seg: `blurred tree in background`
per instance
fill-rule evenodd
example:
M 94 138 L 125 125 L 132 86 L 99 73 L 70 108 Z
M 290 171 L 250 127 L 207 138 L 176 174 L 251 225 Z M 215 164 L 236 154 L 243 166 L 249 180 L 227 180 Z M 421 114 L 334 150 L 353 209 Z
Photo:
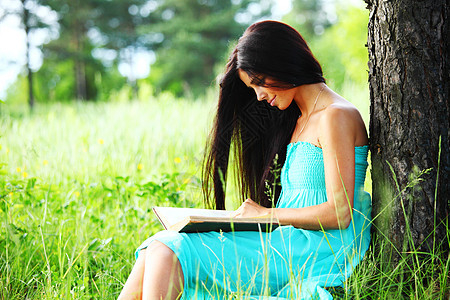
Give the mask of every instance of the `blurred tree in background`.
M 109 1 L 105 0 L 85 1 L 76 0 L 70 1 L 53 0 L 47 2 L 54 11 L 58 12 L 59 18 L 60 33 L 59 38 L 53 41 L 44 47 L 46 59 L 48 66 L 44 65 L 42 73 L 42 78 L 52 78 L 53 80 L 45 80 L 49 83 L 48 90 L 44 94 L 56 88 L 59 84 L 63 84 L 63 91 L 69 89 L 74 92 L 67 98 L 86 99 L 97 99 L 102 85 L 107 84 L 108 76 L 106 72 L 107 67 L 117 67 L 117 61 L 124 56 L 119 55 L 126 51 L 132 53 L 124 59 L 133 61 L 133 52 L 129 49 L 134 49 L 143 45 L 137 33 L 137 27 L 142 24 L 144 18 L 135 13 L 133 8 L 138 9 L 138 6 L 147 3 L 143 0 L 125 0 Z M 112 52 L 112 59 L 107 60 L 108 50 Z M 63 97 L 61 93 L 55 92 L 56 98 Z M 117 82 L 117 76 L 112 76 L 113 81 Z M 131 79 L 131 84 L 135 86 L 135 79 Z M 51 71 L 60 69 L 52 76 Z M 63 83 L 63 81 L 71 78 L 69 82 Z M 124 80 L 118 83 L 125 84 Z M 66 74 L 72 72 L 72 76 Z
M 31 60 L 30 56 L 31 49 L 30 40 L 30 36 L 41 29 L 48 29 L 50 25 L 46 21 L 45 15 L 39 12 L 40 0 L 20 0 L 20 4 L 16 6 L 8 7 L 4 8 L 3 14 L 0 15 L 0 23 L 9 16 L 14 15 L 19 17 L 21 26 L 25 33 L 25 73 L 27 84 L 26 91 L 27 89 L 27 99 L 29 107 L 33 108 L 35 100 L 34 90 L 33 87 L 34 71 L 31 66 Z
M 31 68 L 30 61 L 30 35 L 31 31 L 40 28 L 48 26 L 46 23 L 42 22 L 38 15 L 33 12 L 33 6 L 35 6 L 32 0 L 21 0 L 22 8 L 20 15 L 22 22 L 23 27 L 25 31 L 26 41 L 26 64 L 25 66 L 27 75 L 28 83 L 28 103 L 30 108 L 32 109 L 34 105 L 33 79 L 33 72 Z
M 311 41 L 315 36 L 323 34 L 325 29 L 331 26 L 336 20 L 336 16 L 334 13 L 334 5 L 330 5 L 330 1 L 320 0 L 292 0 L 292 8 L 291 12 L 284 16 L 283 21 L 298 29 L 306 41 Z
M 151 34 L 139 33 L 139 27 L 149 23 L 147 19 L 151 11 L 151 5 L 149 1 L 145 0 L 122 0 L 113 2 L 102 0 L 95 2 L 95 7 L 96 15 L 89 32 L 96 47 L 95 51 L 97 58 L 102 59 L 103 63 L 116 68 L 121 61 L 125 62 L 129 65 L 128 82 L 132 87 L 134 92 L 135 97 L 137 93 L 137 77 L 133 68 L 137 61 L 137 52 L 151 50 L 153 42 Z
M 341 91 L 346 88 L 346 85 L 355 85 L 368 87 L 368 68 L 367 64 L 368 58 L 368 54 L 366 46 L 367 38 L 367 27 L 369 12 L 362 7 L 358 7 L 347 3 L 342 2 L 336 9 L 336 22 L 331 26 L 325 29 L 324 33 L 316 38 L 312 39 L 311 46 L 316 56 L 322 64 L 324 69 L 324 73 L 328 83 L 334 87 L 337 91 Z
M 150 23 L 142 28 L 143 32 L 155 32 L 155 43 L 152 48 L 156 51 L 157 59 L 152 68 L 151 81 L 158 90 L 168 90 L 177 95 L 192 95 L 197 96 L 203 94 L 206 87 L 210 86 L 215 77 L 214 68 L 218 63 L 223 63 L 227 57 L 231 42 L 238 38 L 246 28 L 257 19 L 270 17 L 271 2 L 258 1 L 208 0 L 165 0 L 154 12 L 149 19 Z
M 368 11 L 361 5 L 356 5 L 352 4 L 347 1 L 311 0 L 293 0 L 293 7 L 291 12 L 284 16 L 283 21 L 291 25 L 301 33 L 311 47 L 314 54 L 322 65 L 327 82 L 331 85 L 338 91 L 342 91 L 346 84 L 350 85 L 354 84 L 362 86 L 367 85 L 367 65 L 368 57 L 366 45 L 367 35 Z
M 33 7 L 29 14 L 42 6 L 58 15 L 53 25 L 57 32 L 50 42 L 42 45 L 43 61 L 35 77 L 33 90 L 37 100 L 42 102 L 78 99 L 109 100 L 119 93 L 125 92 L 128 99 L 137 97 L 139 85 L 149 87 L 152 93 L 169 92 L 175 96 L 195 98 L 203 94 L 212 86 L 218 70 L 222 71 L 230 49 L 248 25 L 258 20 L 271 19 L 276 0 L 182 0 L 50 0 L 46 1 L 32 0 L 11 0 L 24 2 L 23 8 Z M 367 51 L 365 47 L 368 15 L 364 8 L 338 0 L 292 0 L 292 10 L 281 19 L 300 31 L 323 66 L 328 83 L 339 91 L 348 83 L 366 86 L 367 78 L 366 66 L 367 60 Z M 8 91 L 7 101 L 22 101 L 26 95 L 24 88 L 33 84 L 26 76 L 32 74 L 27 63 L 26 70 Z M 45 26 L 45 22 L 29 21 L 32 26 Z M 148 70 L 142 74 L 143 64 Z M 33 27 L 26 28 L 31 34 Z M 0 2 L 0 23 L 2 6 Z

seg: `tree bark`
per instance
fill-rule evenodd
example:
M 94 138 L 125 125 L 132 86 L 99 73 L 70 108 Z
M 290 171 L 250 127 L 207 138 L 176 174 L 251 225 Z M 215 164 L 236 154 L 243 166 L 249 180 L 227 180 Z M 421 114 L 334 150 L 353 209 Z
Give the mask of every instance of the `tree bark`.
M 399 0 L 395 1 L 377 0 L 365 0 L 370 11 L 368 37 L 370 97 L 371 101 L 370 117 L 370 144 L 372 164 L 374 228 L 390 239 L 397 252 L 419 250 L 430 251 L 444 240 L 444 248 L 448 250 L 444 223 L 448 221 L 450 190 L 449 115 L 450 111 L 449 102 L 449 58 L 449 0 Z M 413 180 L 423 171 L 422 181 Z

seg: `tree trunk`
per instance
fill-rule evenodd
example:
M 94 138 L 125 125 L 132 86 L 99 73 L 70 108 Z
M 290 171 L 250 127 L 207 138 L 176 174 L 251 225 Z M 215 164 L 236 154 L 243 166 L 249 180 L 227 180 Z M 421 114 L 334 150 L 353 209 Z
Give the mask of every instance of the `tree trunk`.
M 32 111 L 34 107 L 34 103 L 33 82 L 33 73 L 30 67 L 30 31 L 31 29 L 29 23 L 30 16 L 29 15 L 29 11 L 26 7 L 26 4 L 27 0 L 22 0 L 22 22 L 24 27 L 26 38 L 26 65 L 28 85 L 28 102 L 30 111 Z
M 76 97 L 77 100 L 86 100 L 87 98 L 86 75 L 84 55 L 83 43 L 82 39 L 84 31 L 83 26 L 77 19 L 75 19 L 74 26 L 75 51 L 74 72 L 75 70 Z M 74 1 L 75 12 L 79 12 L 79 1 Z
M 27 70 L 28 88 L 28 102 L 30 110 L 31 111 L 33 111 L 34 105 L 35 99 L 34 101 L 33 82 L 33 73 L 30 67 L 30 47 L 28 31 L 26 35 L 27 37 L 27 44 L 26 48 L 27 58 L 26 66 Z
M 80 58 L 76 57 L 75 60 L 75 69 L 76 89 L 76 99 L 79 100 L 87 100 L 86 81 L 85 66 L 83 61 Z
M 395 248 L 400 252 L 418 250 L 429 252 L 445 240 L 444 249 L 448 250 L 445 228 L 442 223 L 448 221 L 450 190 L 449 117 L 450 110 L 449 103 L 450 92 L 449 70 L 449 0 L 399 0 L 395 1 L 377 0 L 366 0 L 370 10 L 368 44 L 369 56 L 369 74 L 371 109 L 370 130 L 373 188 L 374 227 L 391 240 Z M 423 170 L 422 181 L 413 181 Z M 394 254 L 394 261 L 400 258 Z
M 134 59 L 136 55 L 135 51 L 136 49 L 132 47 L 128 47 L 128 49 L 125 49 L 126 60 L 128 61 L 130 71 L 128 77 L 128 81 L 132 89 L 132 99 L 134 100 L 138 99 L 139 90 L 136 77 L 134 65 L 135 60 Z
M 79 31 L 77 29 L 75 39 L 76 37 L 76 49 L 74 66 L 75 70 L 76 92 L 76 99 L 79 100 L 86 100 L 87 98 L 86 81 L 85 64 L 83 59 L 82 58 L 82 47 L 81 47 Z

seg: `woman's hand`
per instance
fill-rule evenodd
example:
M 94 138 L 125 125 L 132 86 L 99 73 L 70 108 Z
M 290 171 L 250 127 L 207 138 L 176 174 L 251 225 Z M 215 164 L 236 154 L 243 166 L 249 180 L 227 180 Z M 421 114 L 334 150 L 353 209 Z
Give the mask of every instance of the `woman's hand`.
M 246 199 L 242 204 L 232 215 L 233 218 L 248 217 L 257 217 L 270 216 L 271 214 L 271 209 L 262 206 L 250 199 Z

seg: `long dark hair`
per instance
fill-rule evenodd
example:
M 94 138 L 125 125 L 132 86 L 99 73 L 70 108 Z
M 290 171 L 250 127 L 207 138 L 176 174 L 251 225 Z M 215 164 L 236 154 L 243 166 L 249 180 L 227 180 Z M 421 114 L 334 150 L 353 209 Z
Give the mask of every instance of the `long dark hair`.
M 267 186 L 271 187 L 277 175 L 273 171 L 274 159 L 278 153 L 277 165 L 283 165 L 286 157 L 286 149 L 295 127 L 300 111 L 294 101 L 283 111 L 269 106 L 266 101 L 257 101 L 255 92 L 247 87 L 239 78 L 238 69 L 243 70 L 260 85 L 266 85 L 263 79 L 267 76 L 276 80 L 276 88 L 286 89 L 305 84 L 325 82 L 320 65 L 311 52 L 302 36 L 293 28 L 283 23 L 272 21 L 264 21 L 250 25 L 239 40 L 227 63 L 225 73 L 220 82 L 220 91 L 217 111 L 213 127 L 207 143 L 205 160 L 203 166 L 203 191 L 206 205 L 218 209 L 225 209 L 225 186 L 231 149 L 234 154 L 237 183 L 243 199 L 250 198 L 263 206 L 270 207 L 276 204 L 271 202 L 273 198 L 276 202 L 282 187 L 278 185 L 272 198 L 267 195 Z

